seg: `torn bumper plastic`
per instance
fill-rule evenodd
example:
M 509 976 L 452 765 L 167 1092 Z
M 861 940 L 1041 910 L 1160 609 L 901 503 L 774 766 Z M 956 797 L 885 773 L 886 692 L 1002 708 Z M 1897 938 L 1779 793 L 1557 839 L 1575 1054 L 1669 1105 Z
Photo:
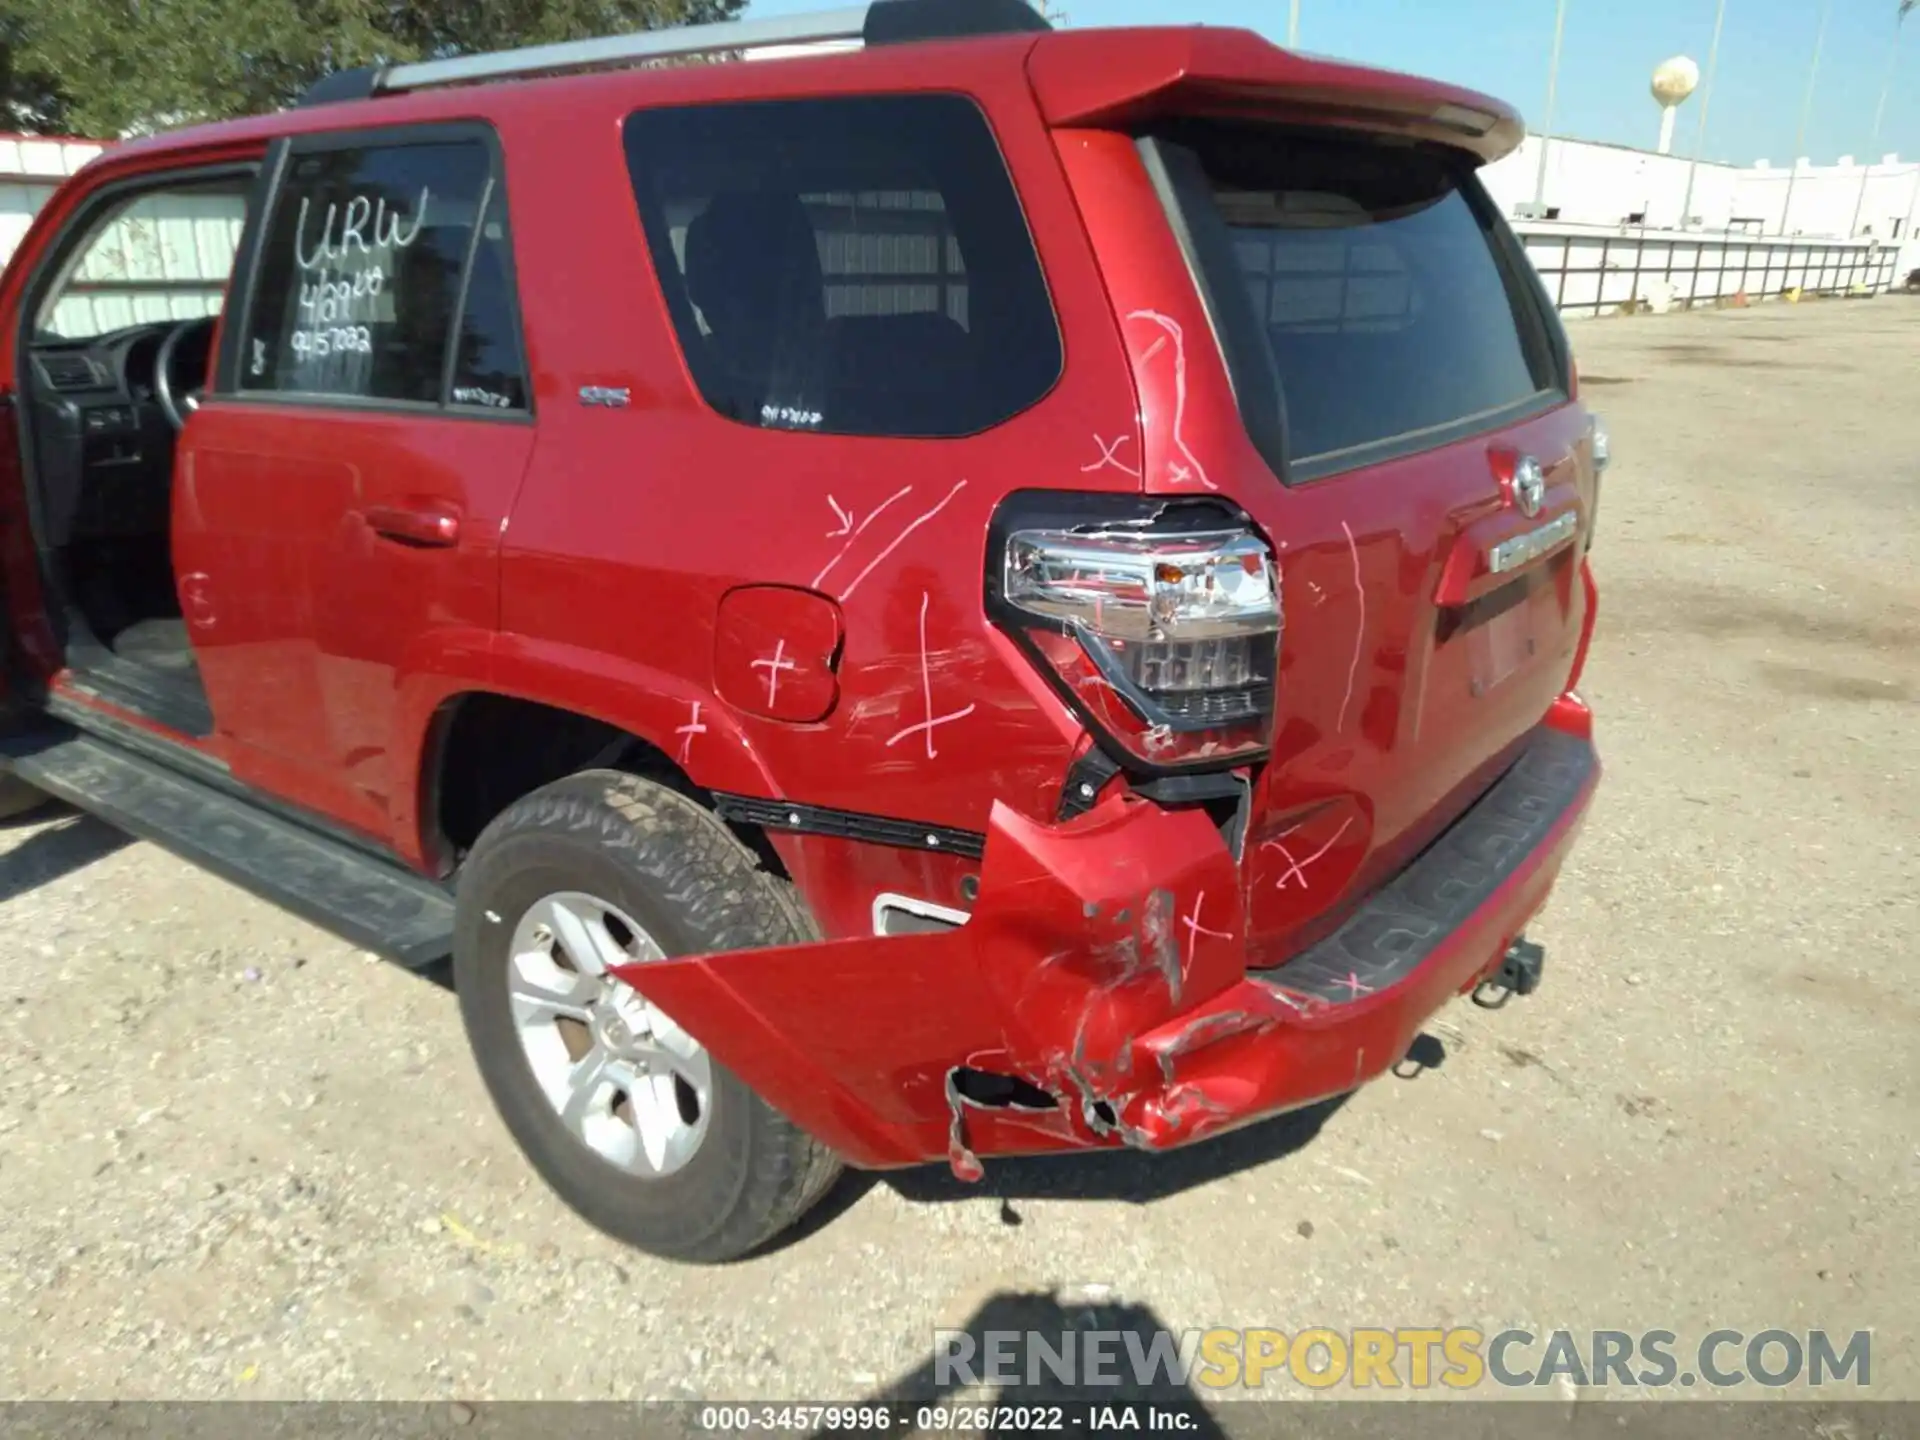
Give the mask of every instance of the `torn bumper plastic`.
M 630 967 L 622 976 L 665 1009 L 768 1102 L 856 1164 L 879 1168 L 948 1159 L 961 1174 L 977 1173 L 977 1157 L 1128 1145 L 1155 1150 L 1183 1144 L 1352 1089 L 1400 1060 L 1428 1015 L 1491 971 L 1547 896 L 1600 775 L 1583 706 L 1563 700 L 1514 766 L 1434 844 L 1323 940 L 1271 967 L 1246 947 L 1239 867 L 1206 815 L 1119 797 L 1061 825 L 1041 825 L 995 805 L 972 920 L 956 930 L 725 953 Z M 954 1080 L 969 1069 L 1023 1079 L 1052 1103 L 980 1106 Z

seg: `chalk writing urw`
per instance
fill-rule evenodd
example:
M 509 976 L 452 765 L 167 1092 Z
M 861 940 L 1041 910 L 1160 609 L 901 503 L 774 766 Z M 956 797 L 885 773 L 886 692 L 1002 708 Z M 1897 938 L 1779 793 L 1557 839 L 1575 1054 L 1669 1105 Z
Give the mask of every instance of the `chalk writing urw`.
M 354 253 L 370 257 L 409 247 L 420 237 L 430 196 L 430 187 L 421 187 L 411 228 L 407 228 L 399 210 L 389 210 L 384 196 L 376 201 L 356 194 L 346 204 L 344 214 L 337 202 L 329 204 L 316 246 L 308 247 L 310 198 L 302 197 L 295 237 L 295 261 L 304 272 L 346 260 Z M 370 220 L 372 224 L 372 239 L 365 232 Z M 340 221 L 338 236 L 334 235 L 336 220 Z

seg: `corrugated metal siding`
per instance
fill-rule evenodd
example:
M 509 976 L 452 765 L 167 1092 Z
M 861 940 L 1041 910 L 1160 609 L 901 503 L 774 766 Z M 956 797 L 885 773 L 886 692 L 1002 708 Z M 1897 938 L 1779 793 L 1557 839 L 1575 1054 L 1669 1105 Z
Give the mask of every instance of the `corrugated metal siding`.
M 235 195 L 158 195 L 134 202 L 93 241 L 83 262 L 44 324 L 56 333 L 78 338 L 148 321 L 202 317 L 219 311 L 244 221 L 244 199 Z
M 77 171 L 105 148 L 101 143 L 0 134 L 0 266 L 4 266 L 25 235 L 34 215 L 46 203 L 63 179 Z
M 51 197 L 57 187 L 54 182 L 41 183 L 0 179 L 0 266 L 4 266 L 24 237 L 38 211 Z
M 958 242 L 949 229 L 942 196 L 929 190 L 803 196 L 813 221 L 826 283 L 825 309 L 828 316 L 888 316 L 930 312 L 943 313 L 964 327 L 968 323 L 966 277 Z
M 958 239 L 951 233 L 940 194 L 925 190 L 803 195 L 813 228 L 823 274 L 825 314 L 830 317 L 943 313 L 963 327 L 969 323 L 967 278 Z M 669 211 L 669 233 L 676 263 L 685 271 L 685 234 L 700 206 L 682 202 Z
M 76 172 L 105 148 L 104 142 L 10 135 L 0 135 L 0 179 L 29 178 L 61 179 Z

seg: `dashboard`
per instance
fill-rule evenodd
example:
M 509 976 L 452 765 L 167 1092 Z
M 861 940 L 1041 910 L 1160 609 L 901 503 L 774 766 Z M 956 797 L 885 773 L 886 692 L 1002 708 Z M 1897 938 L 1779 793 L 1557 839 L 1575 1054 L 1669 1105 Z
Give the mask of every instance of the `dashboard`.
M 214 326 L 210 320 L 168 320 L 127 327 L 77 342 L 43 338 L 31 347 L 35 466 L 41 494 L 43 542 L 57 547 L 78 538 L 113 538 L 166 533 L 169 527 L 170 484 L 175 432 L 157 395 L 158 361 L 163 344 L 176 328 L 184 333 L 173 351 L 176 393 L 204 382 Z

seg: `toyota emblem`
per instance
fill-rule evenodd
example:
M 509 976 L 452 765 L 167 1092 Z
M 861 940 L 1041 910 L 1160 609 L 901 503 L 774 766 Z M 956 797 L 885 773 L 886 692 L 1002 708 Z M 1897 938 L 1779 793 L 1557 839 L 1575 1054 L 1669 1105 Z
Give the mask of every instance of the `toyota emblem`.
M 1539 513 L 1544 502 L 1545 486 L 1544 474 L 1537 460 L 1530 456 L 1520 458 L 1515 467 L 1511 489 L 1512 501 L 1524 516 L 1533 517 Z

